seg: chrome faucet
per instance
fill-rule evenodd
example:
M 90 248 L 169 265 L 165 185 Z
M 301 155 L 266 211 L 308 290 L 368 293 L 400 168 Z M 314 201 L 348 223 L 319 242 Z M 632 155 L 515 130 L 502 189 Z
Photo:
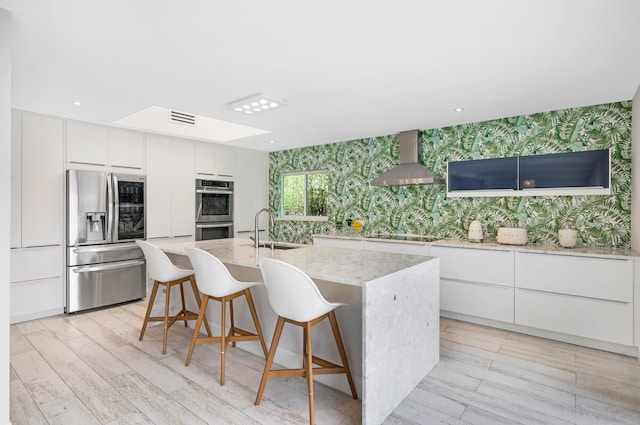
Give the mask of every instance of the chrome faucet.
M 272 227 L 275 226 L 275 221 L 274 214 L 272 210 L 268 208 L 262 208 L 256 213 L 255 218 L 254 238 L 255 247 L 257 248 L 260 246 L 259 241 L 259 222 L 258 222 L 260 214 L 263 212 L 267 212 L 269 215 L 270 220 L 270 224 Z

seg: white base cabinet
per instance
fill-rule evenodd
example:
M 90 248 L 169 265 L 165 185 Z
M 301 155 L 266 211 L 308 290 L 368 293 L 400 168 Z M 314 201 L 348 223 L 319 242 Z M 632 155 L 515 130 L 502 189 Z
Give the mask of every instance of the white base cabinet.
M 514 288 L 505 286 L 484 284 L 476 282 L 465 282 L 441 278 L 440 282 L 441 286 L 440 290 L 441 300 L 440 306 L 441 310 L 484 318 L 502 322 L 513 323 L 514 319 Z
M 429 256 L 429 245 L 425 244 L 398 243 L 372 240 L 364 240 L 364 249 L 371 251 L 386 252 L 403 254 L 414 255 L 420 255 Z
M 514 322 L 514 267 L 513 252 L 506 250 L 496 250 L 435 246 L 431 246 L 430 255 L 440 258 L 441 293 L 440 306 L 441 310 L 510 323 Z
M 639 355 L 640 339 L 640 266 L 633 258 L 576 255 L 568 251 L 550 252 L 539 252 L 524 247 L 478 246 L 432 243 L 424 248 L 428 255 L 440 258 L 440 308 L 442 316 L 561 341 L 634 356 Z M 332 247 L 365 249 L 412 254 L 417 254 L 418 245 L 347 237 L 316 235 L 314 245 Z
M 43 247 L 18 249 L 12 249 L 10 255 L 11 260 L 10 289 L 10 322 L 15 323 L 63 313 L 64 309 L 64 280 L 63 276 L 64 262 L 64 252 L 62 246 Z
M 516 308 L 515 324 L 522 325 L 625 345 L 634 345 L 633 332 L 633 261 L 629 260 L 542 254 L 523 252 L 516 252 L 515 304 Z
M 515 323 L 521 325 L 624 345 L 633 346 L 633 304 L 614 301 L 573 296 L 562 294 L 522 289 L 516 289 L 515 297 L 516 311 Z
M 364 249 L 365 245 L 364 239 L 355 239 L 339 238 L 313 237 L 313 245 L 321 247 L 330 247 L 352 249 Z

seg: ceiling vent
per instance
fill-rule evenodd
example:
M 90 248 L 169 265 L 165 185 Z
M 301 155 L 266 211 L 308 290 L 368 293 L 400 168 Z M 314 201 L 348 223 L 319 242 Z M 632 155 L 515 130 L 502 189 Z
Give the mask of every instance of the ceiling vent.
M 185 113 L 172 110 L 169 110 L 169 122 L 176 123 L 191 126 L 196 126 L 196 119 L 195 115 Z

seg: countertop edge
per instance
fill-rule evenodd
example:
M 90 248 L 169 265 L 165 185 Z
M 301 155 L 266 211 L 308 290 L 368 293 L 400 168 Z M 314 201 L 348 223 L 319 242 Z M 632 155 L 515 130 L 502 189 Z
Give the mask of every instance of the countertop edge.
M 586 247 L 564 248 L 559 246 L 549 245 L 538 245 L 534 244 L 518 245 L 499 244 L 494 241 L 472 242 L 466 240 L 452 239 L 439 239 L 431 242 L 423 241 L 408 241 L 388 239 L 382 239 L 360 235 L 349 235 L 315 234 L 311 236 L 317 238 L 357 240 L 394 243 L 399 244 L 425 245 L 445 247 L 454 247 L 472 249 L 480 249 L 504 251 L 525 252 L 545 254 L 602 258 L 634 260 L 636 261 L 640 260 L 640 254 L 631 249 L 610 248 L 598 247 Z

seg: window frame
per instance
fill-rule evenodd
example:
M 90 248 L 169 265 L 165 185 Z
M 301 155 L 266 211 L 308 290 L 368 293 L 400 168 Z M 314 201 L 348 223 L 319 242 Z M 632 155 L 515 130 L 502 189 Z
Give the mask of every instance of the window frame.
M 307 215 L 307 176 L 311 174 L 325 174 L 329 177 L 329 170 L 325 169 L 316 170 L 300 171 L 282 173 L 280 176 L 281 189 L 279 195 L 279 207 L 280 215 L 279 220 L 302 221 L 328 221 L 328 216 L 311 216 Z M 286 176 L 300 176 L 304 176 L 304 215 L 283 215 L 284 207 L 284 180 Z M 328 192 L 327 194 L 327 207 L 328 205 Z

